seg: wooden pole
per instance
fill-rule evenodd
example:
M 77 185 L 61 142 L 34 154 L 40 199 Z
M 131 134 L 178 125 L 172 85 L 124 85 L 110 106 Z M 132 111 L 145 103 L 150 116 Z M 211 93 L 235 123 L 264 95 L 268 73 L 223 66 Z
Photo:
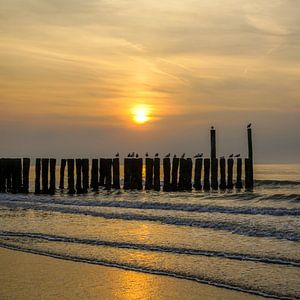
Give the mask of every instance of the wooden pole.
M 227 161 L 227 188 L 229 189 L 233 189 L 233 170 L 234 160 L 231 158 L 230 157 Z
M 205 191 L 209 191 L 210 189 L 210 160 L 209 158 L 205 158 L 204 161 L 204 185 L 203 187 Z
M 215 159 L 216 157 L 216 130 L 212 127 L 210 132 L 211 138 L 211 159 Z
M 137 164 L 137 160 L 136 158 L 132 158 L 131 161 L 131 172 L 130 189 L 132 189 L 133 190 L 137 188 L 137 172 L 138 172 L 137 170 L 138 168 Z
M 60 182 L 59 187 L 62 191 L 64 188 L 64 179 L 65 171 L 66 163 L 66 159 L 61 159 L 60 174 Z
M 100 158 L 100 169 L 99 186 L 105 187 L 103 186 L 105 186 L 105 182 L 106 166 L 106 160 L 104 158 Z
M 254 180 L 253 169 L 254 171 L 253 162 L 253 155 L 252 136 L 252 131 L 251 127 L 248 127 L 247 129 L 248 141 L 248 158 L 245 162 L 245 188 L 250 190 L 253 189 L 254 185 Z
M 89 159 L 82 159 L 82 193 L 86 193 L 88 192 L 89 184 Z
M 240 189 L 243 188 L 242 179 L 242 160 L 243 159 L 239 158 L 237 160 L 237 166 L 236 183 L 235 185 L 236 189 Z
M 170 178 L 171 167 L 170 158 L 166 157 L 163 160 L 163 167 L 164 177 L 163 190 L 166 191 L 170 191 L 171 189 L 171 176 Z
M 81 194 L 83 192 L 82 185 L 82 159 L 77 159 L 75 160 L 76 168 L 76 192 L 77 194 Z
M 225 190 L 226 188 L 226 161 L 224 157 L 223 157 L 221 158 L 220 159 L 220 186 L 219 186 L 221 190 Z
M 74 159 L 69 159 L 67 160 L 68 170 L 68 192 L 69 194 L 73 194 L 75 193 L 74 182 Z
M 145 188 L 146 190 L 150 190 L 153 189 L 153 176 L 154 160 L 151 158 L 146 158 L 146 171 Z
M 202 169 L 203 159 L 201 158 L 197 158 L 195 161 L 194 179 L 194 188 L 197 190 L 202 190 L 201 177 Z
M 184 190 L 191 191 L 192 189 L 192 171 L 193 165 L 192 160 L 191 158 L 187 158 L 185 164 L 186 165 L 185 168 L 184 185 Z
M 183 191 L 185 188 L 185 183 L 186 167 L 186 160 L 184 158 L 180 158 L 179 163 L 179 172 L 178 189 L 179 191 Z
M 52 159 L 54 158 L 50 159 L 50 184 L 49 193 L 53 195 L 55 193 L 56 189 L 56 159 Z
M 13 173 L 12 175 L 13 171 L 13 160 L 11 159 L 6 159 L 6 180 L 7 192 L 11 192 L 12 190 L 12 179 Z
M 14 160 L 15 167 L 13 173 L 15 176 L 15 187 L 13 187 L 13 193 L 18 193 L 22 191 L 22 159 L 18 158 Z
M 113 188 L 116 189 L 120 189 L 120 165 L 119 158 L 114 158 L 113 161 Z
M 109 190 L 111 189 L 112 181 L 111 183 L 112 179 L 112 159 L 106 159 L 106 164 L 105 162 L 106 168 L 105 185 L 105 189 Z
M 91 178 L 91 187 L 93 191 L 98 191 L 99 189 L 99 175 L 98 177 L 99 171 L 99 160 L 97 159 L 92 159 L 92 163 Z
M 143 159 L 141 158 L 137 158 L 136 161 L 136 172 L 137 170 L 136 177 L 136 187 L 138 190 L 142 190 L 143 188 Z
M 42 193 L 44 194 L 48 194 L 49 190 L 48 185 L 48 181 L 49 165 L 49 159 L 42 158 Z
M 40 194 L 41 192 L 40 180 L 41 168 L 41 159 L 39 158 L 36 159 L 35 168 L 35 194 Z
M 29 191 L 29 180 L 30 164 L 30 159 L 28 158 L 23 158 L 23 185 L 22 190 L 24 193 L 28 193 Z
M 131 158 L 125 158 L 124 161 L 124 189 L 126 190 L 130 189 L 131 181 L 131 168 L 132 166 L 131 161 L 132 163 Z
M 160 191 L 160 158 L 156 157 L 155 159 L 154 157 L 154 190 L 156 191 Z
M 217 190 L 218 188 L 218 159 L 216 158 L 212 158 L 211 161 L 211 187 L 213 190 Z
M 177 191 L 178 187 L 178 176 L 179 162 L 179 158 L 174 157 L 172 161 L 172 178 L 171 185 L 172 191 Z

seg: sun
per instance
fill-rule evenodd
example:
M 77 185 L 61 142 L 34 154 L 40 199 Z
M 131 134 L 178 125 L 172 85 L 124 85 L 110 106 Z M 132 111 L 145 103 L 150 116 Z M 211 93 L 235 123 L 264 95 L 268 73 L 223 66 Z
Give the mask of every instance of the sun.
M 150 113 L 150 107 L 146 105 L 137 105 L 132 108 L 133 121 L 138 124 L 143 124 L 147 122 L 151 119 L 149 115 Z

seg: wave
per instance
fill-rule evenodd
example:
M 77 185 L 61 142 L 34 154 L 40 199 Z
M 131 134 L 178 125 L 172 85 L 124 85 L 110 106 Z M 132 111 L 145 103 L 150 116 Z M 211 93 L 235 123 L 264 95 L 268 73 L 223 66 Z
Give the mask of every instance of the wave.
M 104 246 L 137 250 L 147 251 L 164 252 L 168 252 L 176 254 L 180 254 L 213 257 L 217 257 L 235 260 L 244 261 L 251 261 L 263 263 L 284 265 L 288 265 L 296 267 L 300 267 L 300 260 L 293 260 L 285 258 L 271 257 L 263 257 L 254 255 L 228 252 L 213 251 L 178 247 L 170 247 L 166 246 L 124 242 L 108 241 L 89 239 L 85 239 L 73 237 L 62 236 L 39 233 L 23 232 L 0 231 L 0 237 L 17 237 L 44 240 L 51 242 L 58 242 L 80 244 L 98 246 Z
M 82 201 L 80 198 L 72 199 L 42 198 L 7 198 L 13 202 L 19 202 L 23 201 L 28 203 L 43 204 L 55 204 L 68 206 L 72 205 L 82 207 L 107 207 L 122 208 L 141 209 L 164 210 L 184 211 L 191 212 L 211 213 L 236 214 L 259 215 L 282 216 L 300 216 L 300 209 L 277 208 L 271 207 L 237 207 L 210 205 L 206 205 L 186 203 L 151 202 L 141 201 L 108 201 L 96 200 Z M 296 194 L 285 195 L 283 194 L 274 194 L 272 195 L 267 195 L 260 198 L 263 199 L 271 200 L 284 199 L 300 199 L 300 195 Z
M 223 230 L 242 235 L 260 237 L 270 237 L 280 239 L 284 239 L 292 241 L 300 241 L 300 232 L 273 229 L 256 227 L 253 223 L 238 223 L 222 221 L 216 222 L 212 220 L 198 220 L 190 218 L 183 218 L 168 216 L 146 215 L 134 213 L 112 213 L 78 209 L 74 207 L 62 207 L 28 203 L 16 203 L 8 201 L 1 201 L 0 205 L 7 207 L 17 209 L 15 208 L 30 210 L 64 213 L 69 214 L 76 214 L 88 216 L 99 217 L 107 219 L 116 219 L 130 221 L 152 221 L 170 225 L 183 226 L 187 226 L 219 230 Z
M 300 181 L 284 180 L 255 180 L 255 186 L 258 187 L 264 187 L 262 186 L 270 187 L 276 187 L 276 188 L 284 186 L 291 186 L 300 187 Z
M 116 262 L 103 259 L 96 259 L 69 255 L 57 253 L 49 251 L 33 249 L 12 245 L 8 243 L 0 242 L 0 247 L 20 251 L 51 257 L 58 259 L 67 260 L 75 262 L 87 263 L 92 264 L 118 268 L 128 270 L 157 275 L 161 275 L 194 281 L 211 285 L 218 287 L 225 288 L 242 292 L 245 292 L 260 296 L 271 298 L 281 299 L 288 300 L 296 299 L 296 296 L 291 295 L 281 295 L 283 294 L 268 292 L 270 291 L 256 290 L 252 289 L 248 286 L 229 284 L 224 281 L 219 281 L 209 278 L 197 276 L 184 272 L 167 270 L 150 268 L 151 267 L 140 266 L 133 264 Z

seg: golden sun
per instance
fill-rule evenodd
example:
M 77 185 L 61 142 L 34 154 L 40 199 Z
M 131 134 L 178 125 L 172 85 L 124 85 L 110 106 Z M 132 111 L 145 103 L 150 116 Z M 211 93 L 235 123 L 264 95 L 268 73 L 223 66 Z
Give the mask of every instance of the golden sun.
M 136 106 L 132 108 L 133 121 L 138 124 L 143 124 L 147 122 L 151 119 L 149 115 L 150 113 L 150 107 L 146 105 L 136 105 Z

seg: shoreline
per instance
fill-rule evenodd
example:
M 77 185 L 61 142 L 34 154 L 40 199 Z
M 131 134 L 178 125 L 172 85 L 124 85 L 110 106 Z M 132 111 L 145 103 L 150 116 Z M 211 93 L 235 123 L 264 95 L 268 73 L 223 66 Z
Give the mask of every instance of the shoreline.
M 1 283 L 0 292 L 0 298 L 9 299 L 56 299 L 60 298 L 69 299 L 173 299 L 232 299 L 236 300 L 241 299 L 246 300 L 267 299 L 263 297 L 219 287 L 178 278 L 121 269 L 116 267 L 110 267 L 80 262 L 75 262 L 47 256 L 0 247 L 0 279 Z

